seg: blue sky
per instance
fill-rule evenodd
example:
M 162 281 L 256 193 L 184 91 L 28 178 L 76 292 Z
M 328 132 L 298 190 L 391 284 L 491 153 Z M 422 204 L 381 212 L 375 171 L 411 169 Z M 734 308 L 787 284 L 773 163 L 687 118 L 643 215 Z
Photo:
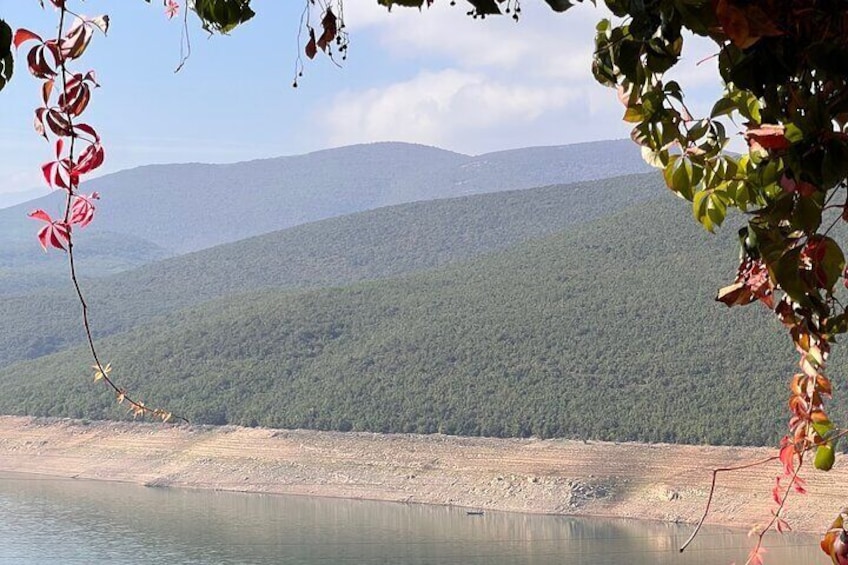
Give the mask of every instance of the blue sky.
M 297 35 L 302 3 L 288 0 L 253 0 L 256 18 L 227 37 L 208 37 L 190 17 L 192 56 L 178 74 L 173 72 L 179 60 L 181 20 L 166 20 L 160 0 L 148 4 L 141 0 L 68 0 L 86 15 L 110 14 L 112 26 L 108 37 L 96 36 L 79 70 L 95 69 L 102 87 L 96 91 L 86 119 L 101 130 L 108 158 L 100 174 L 144 164 L 196 161 L 227 162 L 301 153 L 352 143 L 393 140 L 423 143 L 472 154 L 510 148 L 626 137 L 629 132 L 614 92 L 595 84 L 589 71 L 595 22 L 604 15 L 599 9 L 582 5 L 563 15 L 551 12 L 541 0 L 526 0 L 522 5 L 522 19 L 518 24 L 508 17 L 473 20 L 465 16 L 466 6 L 439 1 L 430 10 L 395 9 L 390 15 L 373 0 L 347 0 L 344 11 L 351 39 L 348 59 L 341 70 L 322 56 L 308 62 L 297 89 L 291 88 L 298 48 Z M 32 111 L 39 103 L 38 84 L 19 64 L 15 78 L 0 95 L 0 194 L 40 187 L 39 164 L 49 159 L 50 147 L 32 131 Z M 696 65 L 711 49 L 706 43 L 690 41 L 677 74 L 687 91 L 689 106 L 702 111 L 717 89 L 714 61 Z M 45 35 L 54 33 L 56 16 L 51 8 L 40 9 L 37 0 L 0 0 L 0 16 L 15 27 L 26 27 Z

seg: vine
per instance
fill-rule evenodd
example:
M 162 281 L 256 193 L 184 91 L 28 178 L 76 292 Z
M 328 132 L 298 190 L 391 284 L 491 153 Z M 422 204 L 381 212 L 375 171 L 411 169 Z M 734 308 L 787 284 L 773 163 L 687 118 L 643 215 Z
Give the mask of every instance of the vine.
M 41 105 L 36 109 L 34 126 L 37 133 L 49 142 L 53 136 L 55 159 L 42 165 L 42 174 L 50 188 L 65 191 L 66 195 L 63 217 L 54 219 L 42 209 L 34 210 L 29 216 L 46 224 L 38 232 L 37 237 L 43 249 L 54 248 L 67 252 L 70 277 L 79 302 L 85 335 L 94 364 L 94 381 L 102 381 L 112 390 L 119 404 L 125 404 L 134 417 L 150 415 L 168 423 L 174 414 L 159 408 L 151 408 L 118 385 L 111 375 L 111 364 L 102 362 L 92 335 L 88 305 L 77 275 L 74 248 L 74 232 L 89 225 L 94 218 L 99 193 L 85 194 L 80 191 L 80 184 L 83 177 L 101 167 L 106 156 L 100 136 L 93 126 L 80 120 L 89 105 L 93 88 L 99 87 L 92 69 L 84 73 L 71 71 L 69 64 L 79 60 L 86 51 L 95 32 L 108 33 L 109 19 L 107 15 L 90 18 L 72 12 L 63 0 L 48 0 L 58 11 L 57 36 L 53 39 L 45 39 L 28 29 L 17 29 L 11 42 L 16 49 L 29 42 L 35 43 L 27 53 L 26 59 L 29 72 L 41 82 Z M 172 0 L 166 0 L 166 9 L 169 16 L 175 15 L 178 5 Z M 66 31 L 67 19 L 75 18 Z M 185 418 L 177 416 L 180 421 L 188 422 Z

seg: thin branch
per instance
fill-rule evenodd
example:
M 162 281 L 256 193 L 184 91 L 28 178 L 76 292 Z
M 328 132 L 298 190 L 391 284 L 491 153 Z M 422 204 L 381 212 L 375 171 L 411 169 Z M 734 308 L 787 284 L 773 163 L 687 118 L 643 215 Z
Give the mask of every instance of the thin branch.
M 718 473 L 742 470 L 753 467 L 766 464 L 779 459 L 779 454 L 768 458 L 737 466 L 712 469 L 712 479 L 707 501 L 704 511 L 694 530 L 687 540 L 683 543 L 679 549 L 681 553 L 688 547 L 698 534 L 704 523 L 709 513 L 714 495 Z M 835 441 L 848 435 L 848 428 L 830 436 L 828 441 Z M 816 445 L 808 445 L 802 450 L 802 454 L 816 447 Z
M 177 73 L 181 70 L 191 55 L 191 46 L 190 35 L 187 20 L 189 11 L 187 6 L 183 11 L 183 24 L 181 32 L 180 49 L 180 61 L 173 73 Z
M 692 533 L 679 549 L 681 553 L 688 547 L 698 534 L 704 523 L 709 513 L 714 495 L 718 473 L 737 471 L 757 466 L 766 464 L 779 459 L 779 455 L 774 455 L 767 458 L 750 463 L 744 464 L 738 466 L 712 469 L 712 475 L 711 484 L 707 501 L 703 514 Z

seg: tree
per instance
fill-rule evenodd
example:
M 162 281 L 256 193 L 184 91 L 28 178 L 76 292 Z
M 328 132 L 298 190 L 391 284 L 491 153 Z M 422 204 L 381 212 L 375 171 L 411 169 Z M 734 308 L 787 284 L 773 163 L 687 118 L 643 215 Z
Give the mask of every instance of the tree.
M 835 443 L 847 433 L 828 419 L 825 402 L 833 393 L 826 372 L 828 354 L 838 335 L 848 332 L 848 312 L 838 296 L 846 280 L 844 249 L 830 234 L 848 213 L 848 6 L 833 0 L 606 0 L 606 6 L 622 21 L 598 23 L 593 71 L 598 81 L 616 90 L 624 108 L 623 120 L 633 124 L 632 137 L 649 163 L 661 169 L 670 190 L 692 203 L 693 217 L 711 232 L 724 223 L 729 209 L 739 210 L 746 223 L 739 231 L 740 261 L 734 282 L 719 291 L 716 299 L 732 307 L 758 302 L 773 310 L 788 332 L 799 354 L 799 369 L 790 379 L 788 431 L 776 456 L 784 466 L 772 492 L 777 508 L 749 556 L 748 563 L 761 563 L 761 537 L 770 528 L 784 529 L 782 512 L 791 491 L 803 492 L 802 469 L 811 456 L 815 467 L 826 472 L 834 463 Z M 45 223 L 38 235 L 43 245 L 68 249 L 72 276 L 85 312 L 85 302 L 73 268 L 73 230 L 84 227 L 92 218 L 96 196 L 79 194 L 79 178 L 102 163 L 102 145 L 94 129 L 78 120 L 89 101 L 95 75 L 72 73 L 66 65 L 81 56 L 96 29 L 106 30 L 108 19 L 80 20 L 53 40 L 0 23 L 0 90 L 11 77 L 14 63 L 12 48 L 34 41 L 25 59 L 31 73 L 44 82 L 43 104 L 36 112 L 38 133 L 56 137 L 56 159 L 43 166 L 46 180 L 69 194 L 64 218 L 54 219 L 39 210 L 33 216 Z M 724 90 L 708 117 L 694 118 L 686 107 L 683 86 L 664 77 L 679 61 L 688 33 L 713 40 Z M 307 27 L 304 54 L 311 59 L 320 52 L 344 55 L 347 46 L 340 0 L 306 1 L 306 10 L 320 10 L 320 30 Z M 225 34 L 254 15 L 249 0 L 197 0 L 191 5 L 206 30 Z M 822 549 L 838 564 L 848 563 L 848 531 L 842 527 L 848 513 L 842 510 L 822 542 Z M 520 12 L 519 4 L 510 0 L 468 0 L 473 18 Z M 131 399 L 109 379 L 109 367 L 101 364 L 90 339 L 96 374 L 112 386 L 120 401 L 128 400 L 138 413 L 151 412 L 166 419 L 171 415 Z M 738 123 L 749 152 L 740 156 L 727 151 L 729 125 Z M 423 8 L 434 0 L 377 0 L 381 5 Z M 563 12 L 582 0 L 545 0 L 554 11 Z M 170 18 L 180 7 L 173 0 L 162 0 Z M 49 0 L 66 17 L 66 0 Z M 49 102 L 55 89 L 60 93 L 54 106 Z

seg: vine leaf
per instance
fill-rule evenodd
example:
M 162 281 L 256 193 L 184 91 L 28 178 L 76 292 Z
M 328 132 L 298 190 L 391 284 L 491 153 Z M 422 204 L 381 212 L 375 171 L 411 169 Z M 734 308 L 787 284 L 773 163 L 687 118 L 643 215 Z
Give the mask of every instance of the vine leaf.
M 305 53 L 308 58 L 312 59 L 316 56 L 317 52 L 317 47 L 315 35 L 314 30 L 310 28 L 309 32 L 310 38 L 305 47 Z

